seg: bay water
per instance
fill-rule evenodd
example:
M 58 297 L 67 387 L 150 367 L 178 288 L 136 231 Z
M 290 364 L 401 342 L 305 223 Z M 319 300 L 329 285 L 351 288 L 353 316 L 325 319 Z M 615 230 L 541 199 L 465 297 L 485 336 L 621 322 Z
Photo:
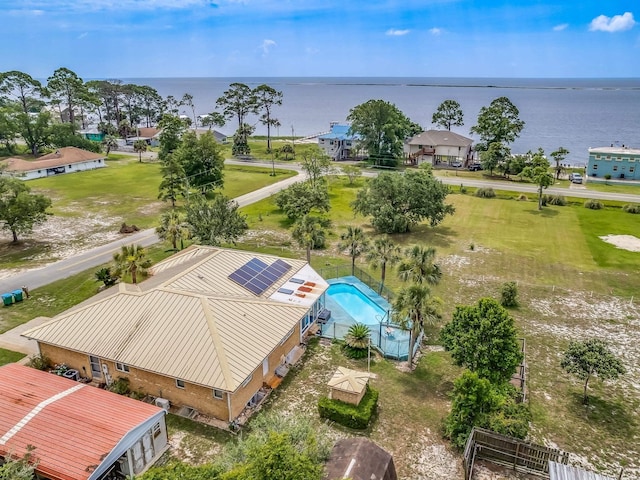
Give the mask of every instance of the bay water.
M 470 135 L 469 130 L 475 124 L 481 107 L 488 106 L 493 99 L 506 95 L 518 109 L 525 126 L 520 136 L 511 146 L 513 153 L 522 153 L 542 147 L 547 155 L 561 146 L 569 150 L 566 163 L 585 165 L 588 159 L 588 148 L 613 145 L 640 148 L 640 79 L 548 79 L 450 78 L 403 78 L 395 77 L 353 78 L 305 77 L 295 78 L 265 77 L 261 78 L 146 78 L 124 79 L 125 82 L 152 86 L 164 97 L 172 95 L 179 100 L 185 92 L 192 95 L 197 115 L 214 112 L 216 101 L 233 82 L 243 83 L 253 88 L 261 84 L 266 84 L 283 93 L 283 104 L 274 109 L 274 116 L 282 125 L 271 132 L 275 136 L 308 136 L 328 131 L 330 122 L 345 122 L 351 108 L 372 99 L 381 99 L 395 104 L 405 115 L 425 129 L 432 128 L 431 122 L 432 114 L 443 100 L 454 99 L 460 104 L 464 114 L 464 126 L 451 129 L 478 141 L 477 136 Z M 255 115 L 247 120 L 256 127 L 255 135 L 266 135 L 266 129 Z M 233 119 L 219 130 L 230 136 L 236 128 Z M 180 112 L 190 116 L 191 112 L 185 110 Z

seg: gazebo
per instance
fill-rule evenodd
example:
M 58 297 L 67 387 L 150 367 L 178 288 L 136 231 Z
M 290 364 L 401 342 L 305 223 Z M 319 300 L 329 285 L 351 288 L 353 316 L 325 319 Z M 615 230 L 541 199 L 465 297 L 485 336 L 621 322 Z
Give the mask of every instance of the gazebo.
M 353 404 L 358 405 L 366 392 L 366 388 L 370 377 L 369 373 L 349 369 L 345 367 L 338 367 L 329 381 L 328 386 L 330 387 L 329 398 Z

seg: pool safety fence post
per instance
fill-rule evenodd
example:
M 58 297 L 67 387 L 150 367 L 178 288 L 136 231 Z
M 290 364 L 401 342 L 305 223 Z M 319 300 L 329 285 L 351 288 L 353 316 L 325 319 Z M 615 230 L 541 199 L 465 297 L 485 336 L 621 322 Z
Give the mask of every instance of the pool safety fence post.
M 371 350 L 371 338 L 369 335 L 368 348 L 367 367 L 367 371 L 368 373 L 370 372 L 370 368 Z

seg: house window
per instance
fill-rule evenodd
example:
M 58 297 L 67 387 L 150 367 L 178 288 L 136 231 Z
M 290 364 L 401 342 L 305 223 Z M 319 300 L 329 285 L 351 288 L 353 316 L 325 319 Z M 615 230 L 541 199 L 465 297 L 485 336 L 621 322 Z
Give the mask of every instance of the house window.
M 213 397 L 216 399 L 223 399 L 223 393 L 222 391 L 217 389 L 213 389 Z
M 596 155 L 595 156 L 596 159 L 600 159 L 601 156 L 598 154 Z
M 72 168 L 72 165 L 68 165 L 68 168 Z
M 41 170 L 38 170 L 38 174 L 42 173 L 41 172 Z
M 595 164 L 594 163 L 593 168 L 594 171 L 598 169 L 598 164 Z
M 609 155 L 607 155 L 606 158 L 606 160 L 611 160 L 611 156 Z
M 128 373 L 130 372 L 129 367 L 128 365 L 122 363 L 116 362 L 115 365 L 117 370 L 121 372 Z
M 621 161 L 624 159 L 621 157 L 615 157 L 614 160 L 617 161 Z
M 617 171 L 618 170 L 618 166 L 616 165 L 613 166 L 613 171 Z
M 632 157 L 630 159 L 629 157 L 629 162 L 632 163 L 636 161 L 636 158 Z
M 176 379 L 176 387 L 181 388 L 179 389 L 183 389 L 185 388 L 185 384 L 184 380 Z
M 629 167 L 629 173 L 634 173 L 634 167 Z
M 253 374 L 252 374 L 244 380 L 240 386 L 240 388 L 242 388 L 244 387 L 252 380 Z

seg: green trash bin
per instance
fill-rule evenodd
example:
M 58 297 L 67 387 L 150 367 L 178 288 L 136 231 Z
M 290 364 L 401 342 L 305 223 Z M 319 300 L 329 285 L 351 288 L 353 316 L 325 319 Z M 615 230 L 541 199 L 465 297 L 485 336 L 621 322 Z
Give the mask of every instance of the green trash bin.
M 19 302 L 23 301 L 23 292 L 20 288 L 19 290 L 12 291 L 11 294 L 13 295 L 14 299 L 15 302 Z
M 13 304 L 14 300 L 14 298 L 12 294 L 10 293 L 5 293 L 7 294 L 2 294 L 2 298 L 4 306 L 9 306 Z

